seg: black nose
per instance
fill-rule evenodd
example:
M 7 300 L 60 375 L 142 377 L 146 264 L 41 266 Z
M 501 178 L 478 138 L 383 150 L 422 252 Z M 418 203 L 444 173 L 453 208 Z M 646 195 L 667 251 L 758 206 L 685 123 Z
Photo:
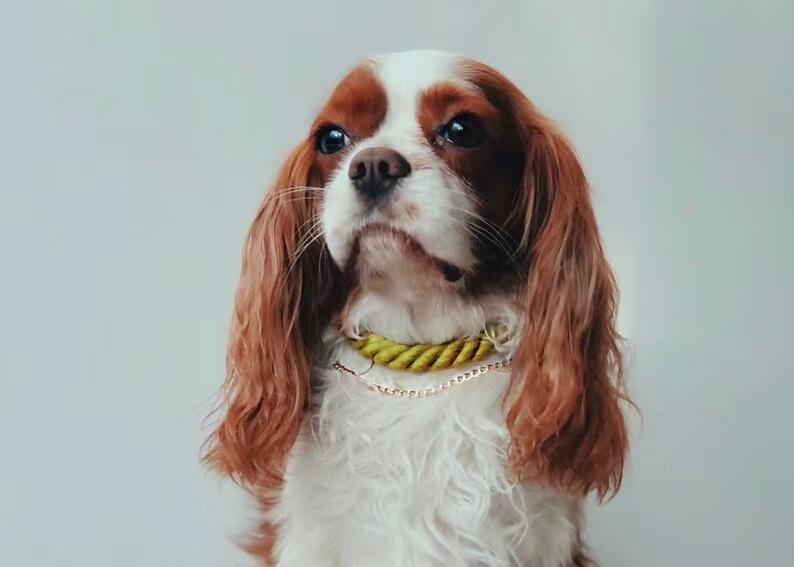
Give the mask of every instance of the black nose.
M 397 183 L 400 179 L 409 175 L 411 171 L 410 164 L 402 155 L 393 149 L 381 147 L 363 149 L 352 160 L 349 167 L 348 175 L 353 184 L 360 193 L 373 198 L 379 197 L 389 192 Z

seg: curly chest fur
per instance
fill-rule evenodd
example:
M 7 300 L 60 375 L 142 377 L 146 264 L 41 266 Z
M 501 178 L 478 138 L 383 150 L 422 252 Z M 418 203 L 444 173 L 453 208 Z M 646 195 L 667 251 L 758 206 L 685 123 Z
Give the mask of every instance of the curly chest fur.
M 560 494 L 542 488 L 518 484 L 511 479 L 506 466 L 508 437 L 504 424 L 501 400 L 509 376 L 494 372 L 437 397 L 422 399 L 394 399 L 373 392 L 331 370 L 318 373 L 322 389 L 311 421 L 307 422 L 289 463 L 285 488 L 273 518 L 279 526 L 278 566 L 450 566 L 499 566 L 522 565 L 557 567 L 569 565 L 578 542 L 578 506 Z

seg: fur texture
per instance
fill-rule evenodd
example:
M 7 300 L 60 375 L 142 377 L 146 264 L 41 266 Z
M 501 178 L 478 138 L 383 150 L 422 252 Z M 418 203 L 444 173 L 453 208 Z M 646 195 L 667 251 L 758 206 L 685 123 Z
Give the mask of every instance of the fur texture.
M 508 79 L 485 65 L 446 53 L 421 51 L 377 57 L 355 68 L 337 87 L 267 193 L 249 233 L 232 324 L 222 420 L 208 442 L 207 462 L 251 489 L 262 505 L 263 520 L 248 549 L 265 563 L 286 566 L 429 566 L 433 565 L 567 567 L 589 565 L 580 540 L 580 505 L 589 492 L 603 498 L 618 489 L 628 446 L 621 404 L 626 401 L 619 338 L 615 330 L 617 288 L 600 242 L 584 172 L 568 140 Z M 370 330 L 404 342 L 437 342 L 479 334 L 489 321 L 509 327 L 510 337 L 490 359 L 514 358 L 510 373 L 492 372 L 440 396 L 417 400 L 385 398 L 328 368 L 336 360 L 385 384 L 405 388 L 424 388 L 459 370 L 411 375 L 368 364 L 342 338 Z M 347 173 L 354 157 L 367 147 L 395 149 L 411 167 L 386 196 L 364 198 Z M 321 141 L 330 128 L 342 143 L 328 151 Z M 453 126 L 473 136 L 470 143 L 448 134 Z

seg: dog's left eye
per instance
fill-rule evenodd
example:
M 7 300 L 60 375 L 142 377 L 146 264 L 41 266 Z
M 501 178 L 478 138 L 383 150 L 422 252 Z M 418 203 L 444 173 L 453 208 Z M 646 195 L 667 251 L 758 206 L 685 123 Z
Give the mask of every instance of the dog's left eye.
M 463 148 L 473 148 L 481 144 L 484 140 L 486 136 L 485 129 L 477 117 L 469 114 L 462 114 L 455 117 L 443 126 L 439 132 L 444 139 L 456 146 Z
M 320 130 L 317 135 L 316 142 L 317 149 L 323 154 L 332 154 L 344 148 L 351 141 L 346 134 L 340 127 L 333 125 L 329 125 Z

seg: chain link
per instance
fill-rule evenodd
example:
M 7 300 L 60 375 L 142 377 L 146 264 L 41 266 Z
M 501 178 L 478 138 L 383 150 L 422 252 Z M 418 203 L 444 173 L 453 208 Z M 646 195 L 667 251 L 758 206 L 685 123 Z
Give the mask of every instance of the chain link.
M 339 372 L 347 375 L 367 386 L 370 390 L 394 397 L 421 398 L 437 395 L 449 390 L 453 387 L 467 382 L 492 370 L 503 371 L 511 367 L 512 359 L 508 359 L 478 367 L 442 382 L 437 386 L 417 390 L 397 388 L 382 385 L 369 378 L 358 373 L 337 361 L 332 364 L 333 368 Z

